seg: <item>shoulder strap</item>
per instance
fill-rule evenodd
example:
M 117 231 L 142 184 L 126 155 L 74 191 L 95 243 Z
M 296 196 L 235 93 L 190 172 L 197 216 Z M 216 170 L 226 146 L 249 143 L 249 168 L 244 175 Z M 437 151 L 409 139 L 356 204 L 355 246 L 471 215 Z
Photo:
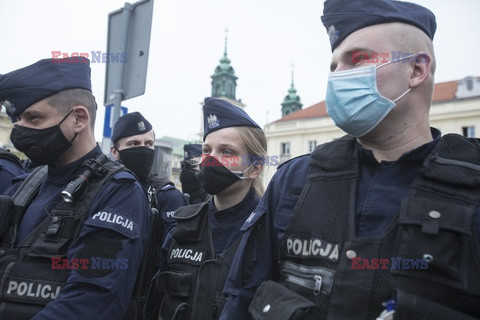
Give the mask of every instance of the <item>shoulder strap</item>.
M 146 189 L 150 205 L 150 207 L 155 208 L 158 206 L 157 195 L 161 190 L 164 186 L 170 185 L 174 186 L 173 182 L 170 181 L 166 179 L 158 177 L 158 175 L 150 175 Z
M 14 208 L 14 212 L 12 218 L 12 224 L 18 224 L 21 220 L 24 213 L 29 204 L 37 194 L 41 184 L 45 179 L 47 175 L 48 171 L 48 165 L 44 165 L 36 168 L 34 170 L 21 184 L 13 196 Z

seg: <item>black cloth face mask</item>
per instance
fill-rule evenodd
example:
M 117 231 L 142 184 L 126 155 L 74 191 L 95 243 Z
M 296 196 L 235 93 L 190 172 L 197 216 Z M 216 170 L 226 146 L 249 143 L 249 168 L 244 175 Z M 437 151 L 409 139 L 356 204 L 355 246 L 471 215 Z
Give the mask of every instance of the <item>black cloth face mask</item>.
M 21 126 L 17 126 L 12 129 L 10 137 L 11 140 L 16 149 L 24 153 L 32 162 L 35 166 L 47 164 L 52 164 L 70 148 L 74 139 L 76 138 L 77 133 L 70 142 L 67 140 L 60 127 L 61 123 L 70 115 L 73 110 L 73 108 L 57 125 L 43 129 L 37 129 Z
M 223 191 L 234 183 L 242 179 L 246 179 L 243 175 L 248 168 L 244 171 L 236 172 L 238 171 L 233 172 L 231 171 L 223 165 L 222 165 L 220 161 L 214 157 L 210 156 L 205 156 L 203 160 L 200 165 L 200 171 L 196 175 L 199 182 L 202 187 L 207 193 L 211 195 L 215 195 Z
M 140 147 L 128 148 L 120 150 L 117 149 L 119 153 L 120 157 L 120 162 L 125 165 L 125 167 L 133 172 L 137 177 L 139 181 L 142 185 L 145 185 L 148 179 L 153 164 L 155 151 L 153 149 L 146 147 L 142 146 Z

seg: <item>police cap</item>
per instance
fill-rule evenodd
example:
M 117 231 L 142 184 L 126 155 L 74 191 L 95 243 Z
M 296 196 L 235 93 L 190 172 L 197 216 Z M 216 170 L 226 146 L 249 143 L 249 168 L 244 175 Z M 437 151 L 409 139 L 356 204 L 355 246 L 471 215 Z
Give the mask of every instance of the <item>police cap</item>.
M 204 123 L 204 131 L 203 140 L 205 141 L 206 136 L 210 133 L 228 127 L 242 127 L 240 126 L 252 127 L 261 129 L 259 125 L 251 119 L 247 113 L 240 108 L 224 100 L 215 98 L 207 97 L 204 101 L 203 111 Z
M 436 30 L 436 20 L 434 14 L 426 8 L 410 2 L 391 0 L 325 0 L 323 15 L 321 18 L 329 36 L 332 51 L 346 38 L 352 33 L 362 28 L 373 25 L 394 22 L 400 22 L 412 25 L 422 30 L 432 41 Z
M 10 72 L 0 76 L 0 102 L 6 109 L 7 113 L 13 121 L 30 106 L 37 102 L 64 90 L 71 89 L 85 89 L 91 91 L 91 72 L 88 59 L 83 57 L 72 57 L 63 59 L 44 59 L 26 67 Z
M 120 139 L 126 137 L 142 134 L 148 132 L 152 130 L 152 126 L 148 120 L 146 120 L 140 112 L 133 112 L 125 115 L 119 118 L 115 124 L 112 135 L 111 139 L 114 144 Z

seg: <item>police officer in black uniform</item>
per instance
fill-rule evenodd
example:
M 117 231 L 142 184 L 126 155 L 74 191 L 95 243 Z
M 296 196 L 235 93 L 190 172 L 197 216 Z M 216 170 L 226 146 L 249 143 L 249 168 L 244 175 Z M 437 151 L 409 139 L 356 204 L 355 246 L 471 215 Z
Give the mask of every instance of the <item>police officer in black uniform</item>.
M 196 176 L 200 168 L 199 165 L 202 159 L 202 144 L 185 144 L 183 148 L 184 150 L 184 159 L 181 163 L 181 168 L 180 179 L 182 186 L 182 191 L 187 195 L 189 200 L 189 204 L 194 204 L 201 203 L 207 200 L 208 195 L 203 189 L 198 180 Z
M 89 59 L 75 57 L 64 59 L 45 59 L 26 67 L 0 76 L 0 100 L 6 108 L 14 126 L 10 136 L 14 146 L 27 155 L 37 169 L 28 174 L 17 176 L 5 194 L 13 197 L 2 199 L 1 208 L 11 208 L 2 212 L 0 227 L 0 272 L 1 278 L 0 319 L 121 319 L 127 309 L 145 246 L 149 212 L 146 194 L 133 175 L 119 164 L 108 160 L 95 141 L 94 128 L 97 105 L 91 91 Z
M 159 252 L 166 235 L 176 223 L 172 213 L 181 206 L 188 205 L 185 197 L 174 185 L 171 181 L 161 178 L 155 174 L 151 174 L 151 170 L 154 160 L 154 150 L 155 134 L 149 121 L 139 112 L 133 112 L 120 117 L 113 128 L 111 152 L 115 159 L 119 161 L 135 174 L 148 194 L 150 205 L 153 210 L 150 220 L 151 226 L 148 238 L 148 246 L 134 289 L 132 301 L 124 319 L 143 319 L 143 312 L 146 296 L 150 282 L 159 265 Z
M 453 134 L 442 136 L 438 129 L 429 127 L 429 112 L 434 84 L 435 58 L 432 42 L 436 27 L 435 16 L 426 8 L 409 2 L 386 0 L 326 0 L 322 19 L 329 36 L 333 53 L 326 97 L 327 111 L 337 125 L 348 134 L 344 137 L 317 147 L 311 155 L 301 156 L 282 165 L 273 177 L 261 202 L 242 228 L 245 232 L 224 290 L 230 296 L 221 319 L 340 319 L 344 320 L 381 319 L 472 319 L 480 317 L 480 146 L 478 141 Z
M 162 259 L 159 272 L 155 278 L 157 299 L 150 299 L 150 319 L 218 319 L 226 299 L 222 292 L 227 274 L 240 238 L 240 227 L 256 206 L 263 191 L 259 178 L 266 155 L 266 139 L 262 129 L 240 108 L 220 99 L 206 98 L 204 106 L 204 134 L 203 157 L 197 177 L 206 192 L 213 195 L 207 202 L 180 208 L 175 214 L 177 225 L 168 236 L 162 249 Z
M 119 161 L 135 174 L 148 193 L 152 204 L 159 212 L 161 221 L 161 225 L 159 231 L 161 243 L 166 235 L 175 224 L 175 220 L 172 213 L 180 207 L 188 204 L 185 198 L 181 192 L 175 188 L 174 183 L 155 174 L 151 174 L 151 169 L 153 164 L 155 151 L 154 150 L 155 134 L 149 121 L 139 112 L 133 112 L 120 117 L 116 123 L 112 135 L 112 143 L 111 152 L 115 159 Z

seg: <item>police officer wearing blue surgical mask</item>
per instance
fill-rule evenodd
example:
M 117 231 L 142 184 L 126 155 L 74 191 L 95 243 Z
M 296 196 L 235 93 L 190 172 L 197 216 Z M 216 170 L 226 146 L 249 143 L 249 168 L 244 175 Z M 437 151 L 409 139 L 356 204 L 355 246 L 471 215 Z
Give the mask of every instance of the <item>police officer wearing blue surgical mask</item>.
M 426 8 L 409 2 L 386 0 L 326 0 L 324 6 L 323 21 L 330 39 L 333 54 L 326 96 L 327 109 L 334 122 L 348 135 L 317 147 L 311 154 L 299 157 L 281 165 L 272 179 L 262 200 L 242 228 L 244 233 L 225 286 L 229 298 L 221 316 L 222 320 L 251 319 L 275 320 L 308 319 L 356 320 L 371 319 L 475 319 L 480 317 L 480 176 L 480 145 L 478 141 L 453 134 L 442 136 L 438 129 L 429 127 L 429 112 L 434 84 L 435 58 L 432 42 L 436 28 L 435 16 Z
M 241 236 L 240 228 L 256 206 L 264 190 L 259 179 L 266 153 L 266 139 L 262 129 L 240 108 L 224 100 L 206 97 L 203 109 L 204 115 L 204 130 L 203 157 L 197 177 L 204 190 L 212 196 L 207 202 L 180 208 L 175 214 L 177 224 L 174 230 L 168 235 L 162 250 L 163 258 L 147 307 L 147 319 L 218 319 L 227 298 L 222 294 L 224 283 Z

